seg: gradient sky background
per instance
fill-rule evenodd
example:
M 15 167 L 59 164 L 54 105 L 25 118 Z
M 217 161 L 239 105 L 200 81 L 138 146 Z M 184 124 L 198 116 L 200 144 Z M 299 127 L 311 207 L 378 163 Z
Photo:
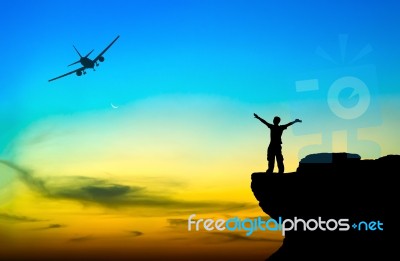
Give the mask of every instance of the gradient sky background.
M 0 2 L 1 22 L 0 133 L 0 243 L 8 247 L 0 255 L 19 257 L 95 256 L 167 258 L 212 257 L 263 260 L 280 246 L 282 238 L 276 233 L 262 233 L 246 238 L 243 233 L 190 233 L 184 229 L 189 214 L 198 213 L 199 217 L 264 216 L 250 189 L 250 174 L 266 170 L 266 150 L 269 139 L 268 129 L 252 117 L 254 112 L 269 121 L 278 114 L 284 123 L 300 118 L 304 121 L 288 129 L 283 135 L 283 150 L 287 172 L 295 171 L 301 158 L 306 154 L 329 151 L 346 151 L 360 154 L 364 159 L 399 153 L 400 142 L 398 136 L 400 109 L 400 39 L 398 30 L 400 5 L 392 1 L 166 1 L 4 1 Z M 93 49 L 92 59 L 118 35 L 119 39 L 105 54 L 105 60 L 95 72 L 89 69 L 84 77 L 71 75 L 52 82 L 47 80 L 79 67 L 66 67 L 78 59 L 72 44 L 84 55 Z M 368 94 L 353 93 L 351 83 L 334 98 L 329 93 L 335 81 L 344 77 L 355 77 L 365 84 Z M 340 118 L 328 105 L 330 99 L 336 99 L 349 112 Z M 305 80 L 317 80 L 318 88 L 312 91 L 299 91 Z M 369 105 L 357 117 L 351 108 L 367 99 Z

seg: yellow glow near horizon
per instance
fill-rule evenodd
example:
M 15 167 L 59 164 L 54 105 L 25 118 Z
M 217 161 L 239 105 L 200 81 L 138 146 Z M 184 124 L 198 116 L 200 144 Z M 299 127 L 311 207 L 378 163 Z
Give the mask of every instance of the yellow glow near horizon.
M 226 216 L 256 216 L 265 215 L 258 206 L 250 187 L 251 173 L 265 171 L 267 166 L 266 152 L 269 141 L 269 130 L 253 118 L 253 111 L 269 120 L 280 109 L 283 123 L 291 120 L 286 105 L 282 104 L 259 107 L 214 97 L 193 97 L 184 103 L 183 97 L 177 106 L 174 97 L 161 97 L 133 104 L 118 111 L 103 111 L 44 119 L 35 123 L 24 130 L 14 143 L 13 156 L 8 160 L 21 169 L 17 171 L 1 163 L 0 194 L 0 211 L 7 224 L 0 226 L 2 232 L 0 241 L 14 242 L 16 247 L 22 243 L 42 245 L 49 241 L 57 248 L 84 249 L 73 242 L 79 242 L 88 247 L 116 246 L 120 249 L 134 245 L 149 249 L 158 240 L 166 243 L 172 248 L 180 248 L 183 242 L 188 245 L 188 249 L 199 251 L 210 248 L 202 234 L 188 234 L 184 229 L 170 226 L 168 219 L 186 219 L 191 212 L 207 217 Z M 391 100 L 383 108 L 381 125 L 358 131 L 360 138 L 374 140 L 381 146 L 382 155 L 395 154 L 400 145 L 397 136 L 397 121 L 390 113 L 390 109 L 397 100 Z M 286 172 L 295 172 L 299 162 L 299 151 L 305 146 L 322 142 L 319 134 L 296 136 L 289 128 L 283 135 L 283 152 Z M 256 236 L 273 241 L 235 242 L 226 243 L 226 238 L 218 236 L 212 238 L 220 247 L 234 249 L 238 253 L 243 244 L 252 249 L 269 247 L 269 254 L 279 247 L 282 237 L 273 233 Z M 346 132 L 333 134 L 334 150 L 346 150 Z M 105 197 L 100 202 L 90 201 L 91 193 L 102 193 L 118 199 L 116 204 L 109 203 Z M 136 206 L 137 198 L 130 199 L 127 204 L 122 197 L 129 186 L 129 192 L 141 200 Z M 231 209 L 223 204 L 244 204 L 242 209 L 236 205 Z M 100 191 L 93 190 L 93 184 L 105 187 Z M 24 181 L 20 175 L 27 175 L 32 179 Z M 265 257 L 266 253 L 255 250 L 260 256 Z M 46 188 L 39 187 L 41 181 Z M 186 238 L 181 241 L 174 238 Z

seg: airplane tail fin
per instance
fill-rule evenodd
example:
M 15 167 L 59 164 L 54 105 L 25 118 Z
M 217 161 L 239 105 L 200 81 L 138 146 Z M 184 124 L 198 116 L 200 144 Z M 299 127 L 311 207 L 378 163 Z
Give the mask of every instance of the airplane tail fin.
M 80 57 L 81 58 L 82 58 L 81 54 L 79 52 L 73 44 L 73 46 L 74 48 L 77 53 Z M 77 61 L 73 63 L 68 65 L 69 66 L 80 63 L 80 60 Z
M 81 59 L 82 57 L 81 55 L 74 45 L 73 46 L 75 50 L 78 54 L 80 57 Z

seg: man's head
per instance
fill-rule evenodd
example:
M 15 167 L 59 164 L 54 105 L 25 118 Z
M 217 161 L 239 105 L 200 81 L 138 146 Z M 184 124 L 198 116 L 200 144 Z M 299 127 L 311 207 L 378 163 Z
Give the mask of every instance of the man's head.
M 279 124 L 281 119 L 279 118 L 281 117 L 275 116 L 273 120 L 274 125 L 278 125 Z

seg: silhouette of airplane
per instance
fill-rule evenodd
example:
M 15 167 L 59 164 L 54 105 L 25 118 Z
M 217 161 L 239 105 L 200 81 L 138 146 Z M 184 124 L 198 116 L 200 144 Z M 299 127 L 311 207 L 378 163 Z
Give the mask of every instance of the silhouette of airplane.
M 75 50 L 81 58 L 79 60 L 69 65 L 67 66 L 69 66 L 80 63 L 82 64 L 82 67 L 62 75 L 49 80 L 48 79 L 49 82 L 63 77 L 71 74 L 76 73 L 77 76 L 81 76 L 82 74 L 86 74 L 86 69 L 91 68 L 95 71 L 95 65 L 99 67 L 98 61 L 102 62 L 106 59 L 102 56 L 115 42 L 119 37 L 119 35 L 100 53 L 99 53 L 97 57 L 92 60 L 92 59 L 88 58 L 88 56 L 95 50 L 90 51 L 86 56 L 82 56 L 76 48 L 77 47 L 73 46 Z

